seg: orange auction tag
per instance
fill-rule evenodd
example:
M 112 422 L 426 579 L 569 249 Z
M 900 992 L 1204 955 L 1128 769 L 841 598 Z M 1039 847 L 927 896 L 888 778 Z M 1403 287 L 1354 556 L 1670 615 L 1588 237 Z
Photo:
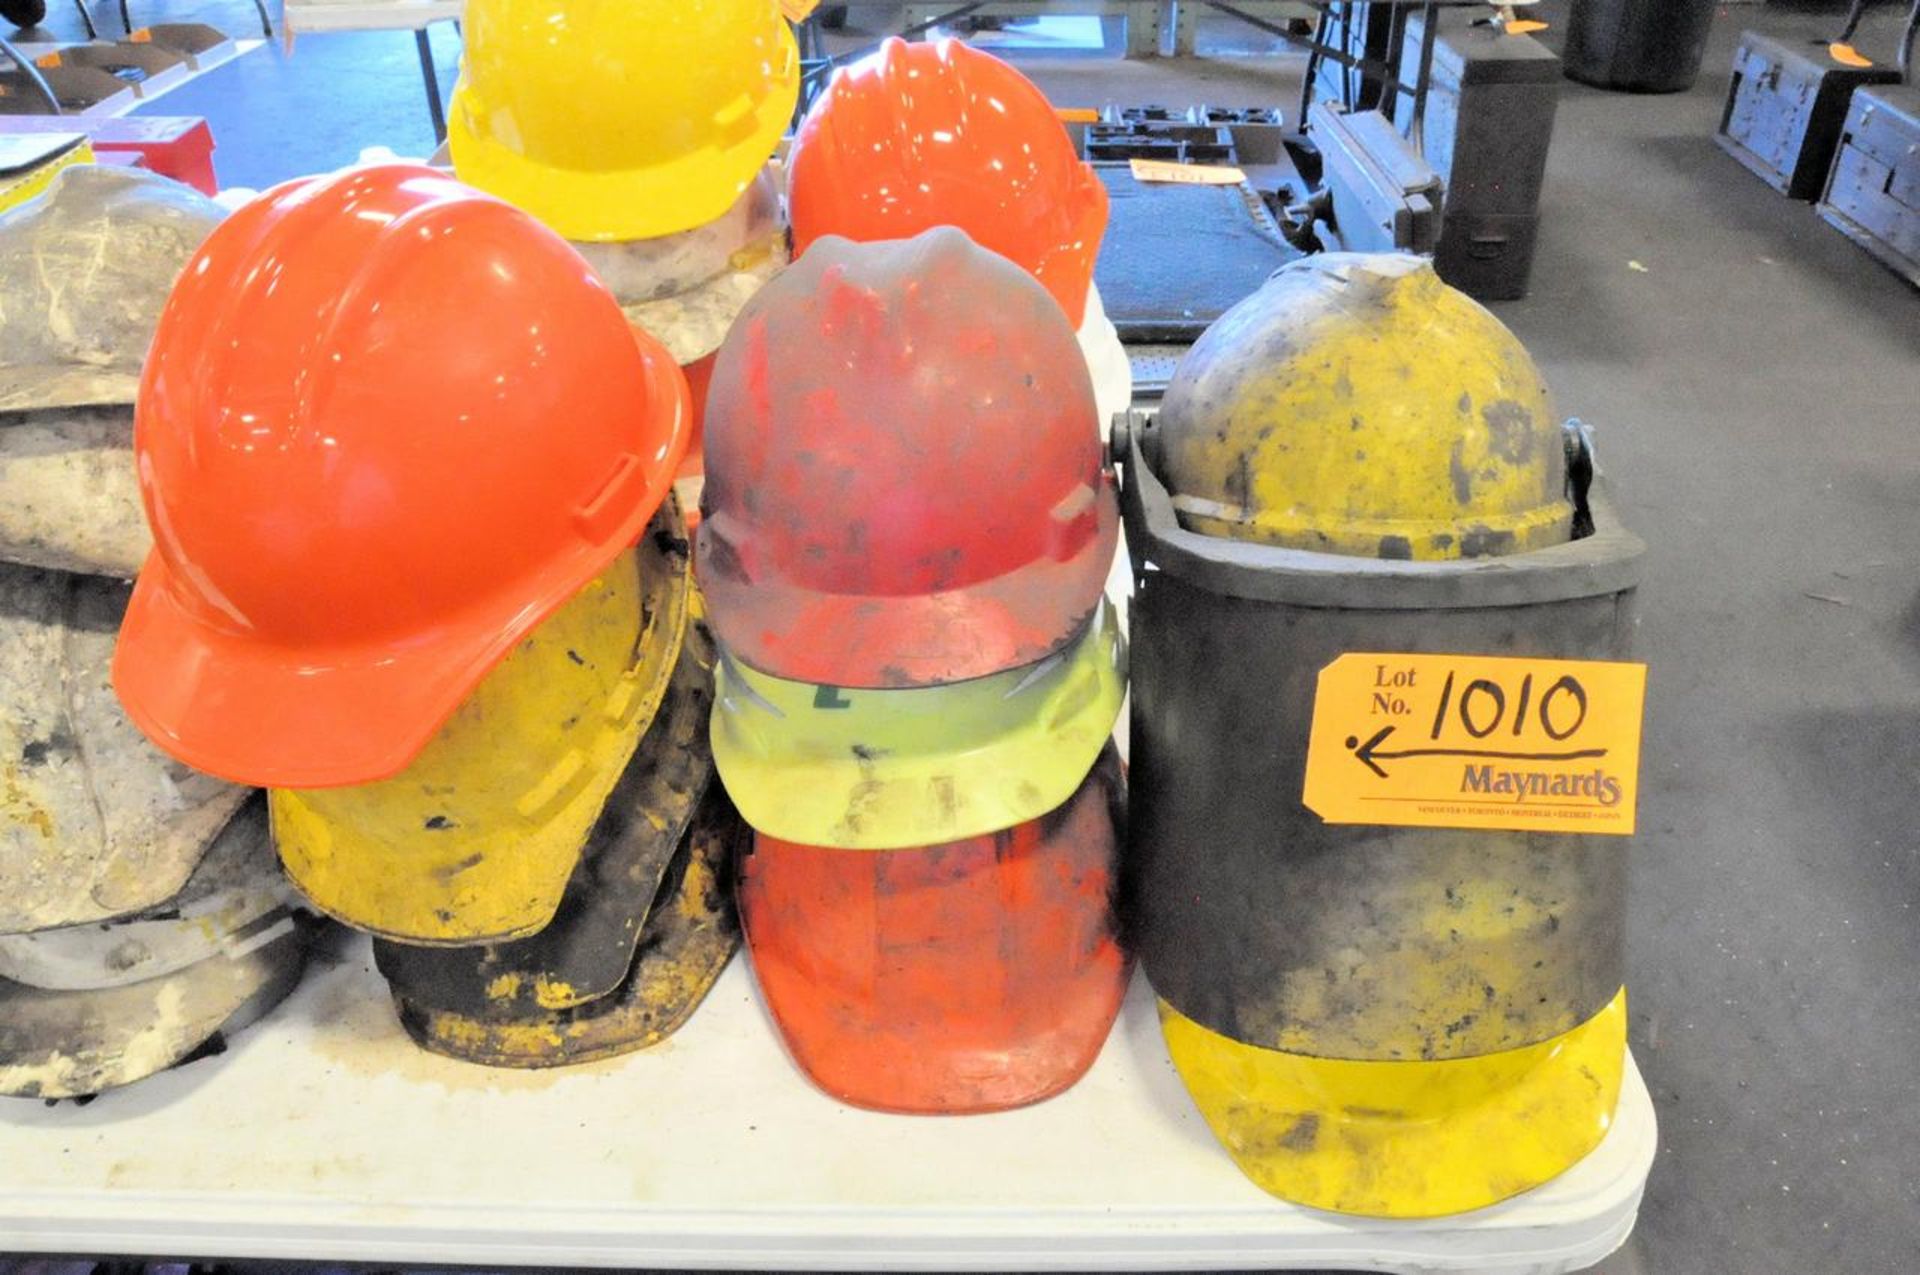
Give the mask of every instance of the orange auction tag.
M 1240 168 L 1232 166 L 1185 164 L 1175 162 L 1135 158 L 1130 161 L 1131 172 L 1136 181 L 1212 185 L 1229 185 L 1243 182 L 1247 179 Z
M 798 23 L 804 22 L 818 6 L 819 0 L 780 0 L 780 6 L 785 15 L 791 22 Z
M 1304 803 L 1329 823 L 1391 825 L 1627 835 L 1635 830 L 1645 670 L 1643 664 L 1434 654 L 1348 653 L 1319 672 L 1305 776 Z
M 1101 119 L 1100 111 L 1095 108 L 1065 107 L 1056 107 L 1055 114 L 1064 123 L 1099 123 Z
M 1836 42 L 1828 45 L 1829 56 L 1837 63 L 1854 68 L 1869 68 L 1874 65 L 1871 60 L 1858 52 L 1851 44 Z

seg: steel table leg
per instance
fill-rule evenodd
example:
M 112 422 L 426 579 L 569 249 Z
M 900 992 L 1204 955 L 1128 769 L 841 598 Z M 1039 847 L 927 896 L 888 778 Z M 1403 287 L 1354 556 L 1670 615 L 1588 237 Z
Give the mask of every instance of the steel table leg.
M 415 36 L 432 124 L 437 142 L 446 141 L 447 129 L 429 31 L 423 26 L 415 31 Z

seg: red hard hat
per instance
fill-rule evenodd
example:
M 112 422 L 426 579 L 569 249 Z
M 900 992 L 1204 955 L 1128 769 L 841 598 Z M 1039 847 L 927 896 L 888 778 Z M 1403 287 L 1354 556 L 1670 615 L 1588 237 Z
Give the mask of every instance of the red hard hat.
M 911 44 L 895 37 L 870 56 L 838 71 L 797 132 L 791 154 L 789 196 L 796 254 L 826 234 L 868 240 L 907 238 L 936 225 L 954 224 L 982 245 L 1022 265 L 1045 285 L 1078 327 L 1108 215 L 1108 192 L 1090 168 L 1079 160 L 1060 120 L 1040 90 L 1009 64 L 955 40 Z
M 778 678 L 848 687 L 883 688 L 941 684 L 982 676 L 1044 659 L 1080 632 L 1098 603 L 1118 541 L 1118 501 L 1103 460 L 1091 383 L 1072 329 L 1047 293 L 1028 274 L 949 227 L 903 241 L 861 243 L 828 237 L 758 293 L 736 320 L 719 354 L 706 416 L 706 481 L 696 563 L 717 634 L 740 660 Z
M 795 1060 L 817 1085 L 842 1101 L 874 1109 L 932 1114 L 983 1113 L 1038 1101 L 1068 1088 L 1092 1065 L 1119 1011 L 1130 964 L 1117 935 L 1113 897 L 1124 792 L 1117 752 L 1111 745 L 1075 795 L 1053 813 L 1000 832 L 926 848 L 868 851 L 801 845 L 759 834 L 740 867 L 738 898 L 755 975 L 781 1035 Z
M 162 313 L 138 395 L 134 447 L 154 546 L 135 587 L 114 660 L 114 684 L 130 717 L 159 745 L 187 764 L 242 783 L 291 788 L 367 783 L 399 772 L 497 661 L 635 540 L 665 495 L 688 436 L 687 385 L 665 349 L 632 333 L 614 300 L 564 240 L 521 212 L 425 167 L 390 164 L 289 183 L 266 193 L 218 227 L 186 266 Z

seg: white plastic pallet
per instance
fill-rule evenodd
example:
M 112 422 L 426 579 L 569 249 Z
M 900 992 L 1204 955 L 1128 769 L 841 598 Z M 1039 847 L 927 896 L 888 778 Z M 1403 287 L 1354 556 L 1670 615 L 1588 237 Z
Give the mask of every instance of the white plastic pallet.
M 652 1051 L 546 1074 L 502 1071 L 438 1059 L 415 1048 L 398 1026 L 364 940 L 343 938 L 290 1001 L 226 1052 L 80 1106 L 0 1099 L 0 1251 L 443 1264 L 910 1270 L 1248 1268 L 1545 1275 L 1589 1267 L 1628 1236 L 1655 1151 L 1655 1117 L 1647 1090 L 1631 1065 L 1615 1127 L 1596 1151 L 1556 1182 L 1488 1210 L 1428 1223 L 1347 1218 L 1281 1204 L 1247 1183 L 1209 1134 L 1167 1061 L 1145 982 L 1133 987 L 1119 1024 L 1090 1075 L 1063 1096 L 1020 1112 L 961 1118 L 892 1117 L 845 1108 L 814 1089 L 784 1055 L 740 957 L 687 1027 Z

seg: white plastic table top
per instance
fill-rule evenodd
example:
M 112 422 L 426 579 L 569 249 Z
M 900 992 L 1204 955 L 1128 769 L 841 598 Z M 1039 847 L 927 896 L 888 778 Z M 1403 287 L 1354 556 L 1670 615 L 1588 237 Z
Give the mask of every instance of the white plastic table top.
M 461 19 L 465 0 L 307 0 L 287 0 L 283 9 L 283 25 L 293 35 L 324 32 L 360 30 L 417 30 L 437 21 Z
M 1647 1089 L 1631 1067 L 1615 1126 L 1599 1149 L 1556 1182 L 1496 1207 L 1440 1222 L 1393 1222 L 1341 1217 L 1284 1205 L 1248 1184 L 1212 1139 L 1165 1057 L 1149 991 L 1139 981 L 1091 1074 L 1060 1098 L 1018 1112 L 961 1118 L 892 1117 L 845 1108 L 813 1088 L 784 1055 L 740 957 L 691 1021 L 664 1044 L 629 1057 L 546 1073 L 492 1070 L 422 1053 L 401 1032 L 364 939 L 340 937 L 288 1002 L 227 1051 L 83 1106 L 0 1100 L 0 1251 L 421 1263 L 709 1268 L 942 1269 L 1315 1268 L 1540 1275 L 1585 1268 L 1616 1248 L 1630 1231 L 1655 1150 L 1655 1119 Z

